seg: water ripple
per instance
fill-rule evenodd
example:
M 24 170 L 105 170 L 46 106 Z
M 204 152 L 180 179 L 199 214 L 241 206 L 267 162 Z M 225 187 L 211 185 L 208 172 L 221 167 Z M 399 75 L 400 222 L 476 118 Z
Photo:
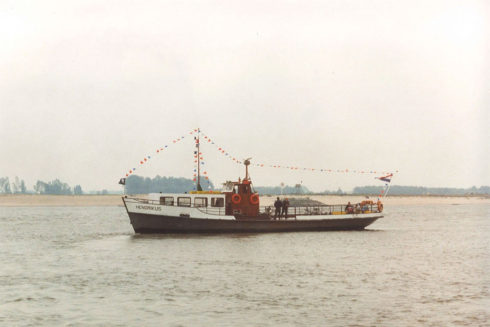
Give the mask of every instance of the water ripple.
M 313 325 L 352 326 L 443 326 L 447 325 L 466 326 L 485 325 L 490 319 L 490 274 L 490 237 L 489 205 L 432 206 L 388 208 L 388 217 L 378 221 L 368 231 L 358 232 L 210 235 L 134 235 L 123 208 L 0 208 L 0 258 L 3 264 L 0 273 L 0 326 L 84 326 L 88 325 L 121 326 L 135 325 L 156 326 L 185 326 L 202 325 L 225 326 L 309 326 Z

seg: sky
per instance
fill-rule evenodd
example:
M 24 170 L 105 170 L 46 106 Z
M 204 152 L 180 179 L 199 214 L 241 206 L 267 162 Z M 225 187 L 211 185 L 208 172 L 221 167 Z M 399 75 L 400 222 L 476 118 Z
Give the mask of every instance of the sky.
M 457 1 L 445 0 L 407 1 L 363 0 L 327 1 L 42 1 L 2 0 L 0 7 L 0 175 L 24 179 L 29 190 L 39 180 L 49 181 L 57 178 L 73 186 L 79 183 L 84 190 L 118 189 L 117 181 L 134 167 L 141 176 L 175 176 L 192 178 L 194 166 L 192 130 L 199 128 L 216 144 L 202 144 L 206 172 L 215 185 L 244 176 L 244 168 L 217 150 L 220 146 L 235 158 L 251 158 L 253 164 L 262 163 L 264 167 L 251 167 L 250 172 L 255 185 L 302 184 L 314 191 L 348 189 L 358 185 L 382 185 L 373 174 L 360 174 L 352 171 L 396 172 L 392 184 L 438 187 L 464 187 L 490 185 L 490 3 L 486 1 Z M 314 168 L 314 171 L 271 168 L 267 165 Z M 323 172 L 318 169 L 341 170 L 345 172 Z M 149 161 L 141 166 L 140 161 L 149 156 Z M 155 150 L 170 145 L 160 154 Z

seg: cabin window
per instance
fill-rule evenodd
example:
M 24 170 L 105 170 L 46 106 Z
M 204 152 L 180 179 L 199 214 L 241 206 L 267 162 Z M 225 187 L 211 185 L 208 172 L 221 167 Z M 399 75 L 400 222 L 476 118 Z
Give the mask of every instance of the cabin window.
M 178 205 L 179 206 L 190 207 L 191 205 L 191 198 L 189 197 L 178 197 L 177 201 Z
M 224 207 L 224 198 L 218 197 L 215 197 L 211 198 L 211 207 Z
M 172 197 L 160 197 L 160 203 L 161 205 L 172 206 L 174 205 L 174 198 Z
M 194 206 L 197 207 L 207 207 L 207 198 L 203 197 L 196 197 L 194 200 Z

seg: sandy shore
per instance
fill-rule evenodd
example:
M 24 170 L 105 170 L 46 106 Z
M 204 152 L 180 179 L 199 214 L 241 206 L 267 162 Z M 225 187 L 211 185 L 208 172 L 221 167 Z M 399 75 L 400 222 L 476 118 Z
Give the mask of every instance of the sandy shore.
M 13 195 L 0 195 L 0 206 L 16 207 L 41 206 L 123 206 L 121 195 L 24 195 L 17 194 Z M 385 206 L 396 205 L 427 205 L 450 204 L 490 204 L 490 196 L 390 196 L 384 200 Z M 343 196 L 325 195 L 310 195 L 306 196 L 302 196 L 328 204 L 343 204 L 348 202 L 357 203 L 365 199 L 365 196 L 353 196 L 347 195 Z M 276 196 L 261 196 L 261 205 L 271 205 L 274 201 Z M 376 200 L 375 196 L 370 199 Z M 288 196 L 291 198 L 299 196 Z

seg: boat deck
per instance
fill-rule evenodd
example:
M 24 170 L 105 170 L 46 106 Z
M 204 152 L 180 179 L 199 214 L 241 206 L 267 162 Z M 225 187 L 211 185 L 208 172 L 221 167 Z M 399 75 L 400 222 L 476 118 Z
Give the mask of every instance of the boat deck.
M 287 215 L 282 214 L 276 215 L 274 206 L 259 206 L 259 220 L 286 220 L 310 217 L 310 219 L 314 219 L 315 216 L 332 216 L 332 218 L 348 215 L 367 215 L 381 212 L 376 204 L 371 204 L 356 208 L 355 206 L 346 212 L 346 208 L 347 204 L 328 205 L 297 206 L 291 206 L 288 208 Z M 218 219 L 224 216 L 231 216 L 227 215 L 225 207 L 220 207 L 204 206 L 191 204 L 186 206 L 170 205 L 161 202 L 157 200 L 129 197 L 125 197 L 124 201 L 128 203 L 135 203 L 166 207 L 183 208 L 194 208 L 207 215 L 217 216 Z M 241 215 L 234 215 L 239 219 Z

